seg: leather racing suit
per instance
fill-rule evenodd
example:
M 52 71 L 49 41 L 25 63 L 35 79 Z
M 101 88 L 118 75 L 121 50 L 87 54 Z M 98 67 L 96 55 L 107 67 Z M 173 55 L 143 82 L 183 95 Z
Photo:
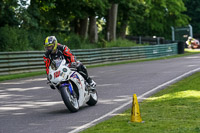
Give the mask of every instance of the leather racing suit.
M 66 63 L 71 63 L 73 62 L 77 65 L 75 66 L 77 70 L 89 84 L 92 83 L 92 79 L 88 76 L 88 73 L 86 68 L 80 61 L 76 61 L 76 58 L 67 46 L 63 45 L 62 45 L 58 43 L 57 49 L 55 53 L 49 53 L 48 51 L 43 55 L 45 56 L 43 56 L 46 68 L 46 72 L 48 76 L 49 72 L 49 67 L 51 63 L 51 60 L 59 58 L 61 59 L 65 59 L 66 61 Z

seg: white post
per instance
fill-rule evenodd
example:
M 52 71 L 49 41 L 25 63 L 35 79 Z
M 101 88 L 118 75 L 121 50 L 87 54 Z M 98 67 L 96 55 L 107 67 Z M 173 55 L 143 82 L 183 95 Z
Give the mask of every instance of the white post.
M 191 25 L 189 23 L 188 27 L 189 25 L 190 32 L 190 36 L 193 37 L 193 30 Z
M 175 37 L 174 28 L 175 27 L 171 26 L 172 32 L 172 41 L 175 41 Z
M 139 38 L 139 44 L 142 44 L 141 37 L 140 35 Z
M 160 37 L 157 37 L 157 44 L 160 44 Z

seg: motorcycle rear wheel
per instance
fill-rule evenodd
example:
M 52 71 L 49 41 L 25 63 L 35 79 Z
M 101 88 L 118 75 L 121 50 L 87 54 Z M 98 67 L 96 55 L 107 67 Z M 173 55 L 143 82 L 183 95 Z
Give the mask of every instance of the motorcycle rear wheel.
M 79 109 L 79 105 L 76 93 L 73 91 L 73 95 L 71 94 L 70 93 L 69 88 L 66 86 L 62 87 L 61 86 L 60 90 L 62 98 L 66 106 L 70 112 L 77 112 Z
M 90 98 L 88 102 L 86 103 L 90 106 L 92 106 L 96 105 L 97 101 L 98 101 L 98 97 L 97 92 L 96 90 L 93 90 L 90 95 Z

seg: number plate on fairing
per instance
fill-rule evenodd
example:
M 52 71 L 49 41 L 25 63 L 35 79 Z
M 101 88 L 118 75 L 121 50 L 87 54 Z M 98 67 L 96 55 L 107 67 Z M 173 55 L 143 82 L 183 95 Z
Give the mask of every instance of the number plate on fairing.
M 54 79 L 60 76 L 60 71 L 58 71 L 54 73 Z

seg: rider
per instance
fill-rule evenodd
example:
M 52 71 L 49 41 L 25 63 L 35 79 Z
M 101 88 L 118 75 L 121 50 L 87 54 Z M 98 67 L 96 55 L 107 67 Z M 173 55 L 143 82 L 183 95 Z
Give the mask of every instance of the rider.
M 44 60 L 46 68 L 46 73 L 49 74 L 49 66 L 51 63 L 52 59 L 60 58 L 61 59 L 65 59 L 67 63 L 69 63 L 72 67 L 72 65 L 76 67 L 78 72 L 82 75 L 88 84 L 93 88 L 97 85 L 96 84 L 89 76 L 85 66 L 79 61 L 76 60 L 76 57 L 75 57 L 67 46 L 59 44 L 55 36 L 49 36 L 45 38 L 44 45 L 46 52 L 43 58 L 44 58 Z
M 187 42 L 186 40 L 186 44 L 188 45 L 188 48 L 198 48 L 199 44 L 199 41 L 197 39 L 193 38 L 190 36 L 189 35 Z

